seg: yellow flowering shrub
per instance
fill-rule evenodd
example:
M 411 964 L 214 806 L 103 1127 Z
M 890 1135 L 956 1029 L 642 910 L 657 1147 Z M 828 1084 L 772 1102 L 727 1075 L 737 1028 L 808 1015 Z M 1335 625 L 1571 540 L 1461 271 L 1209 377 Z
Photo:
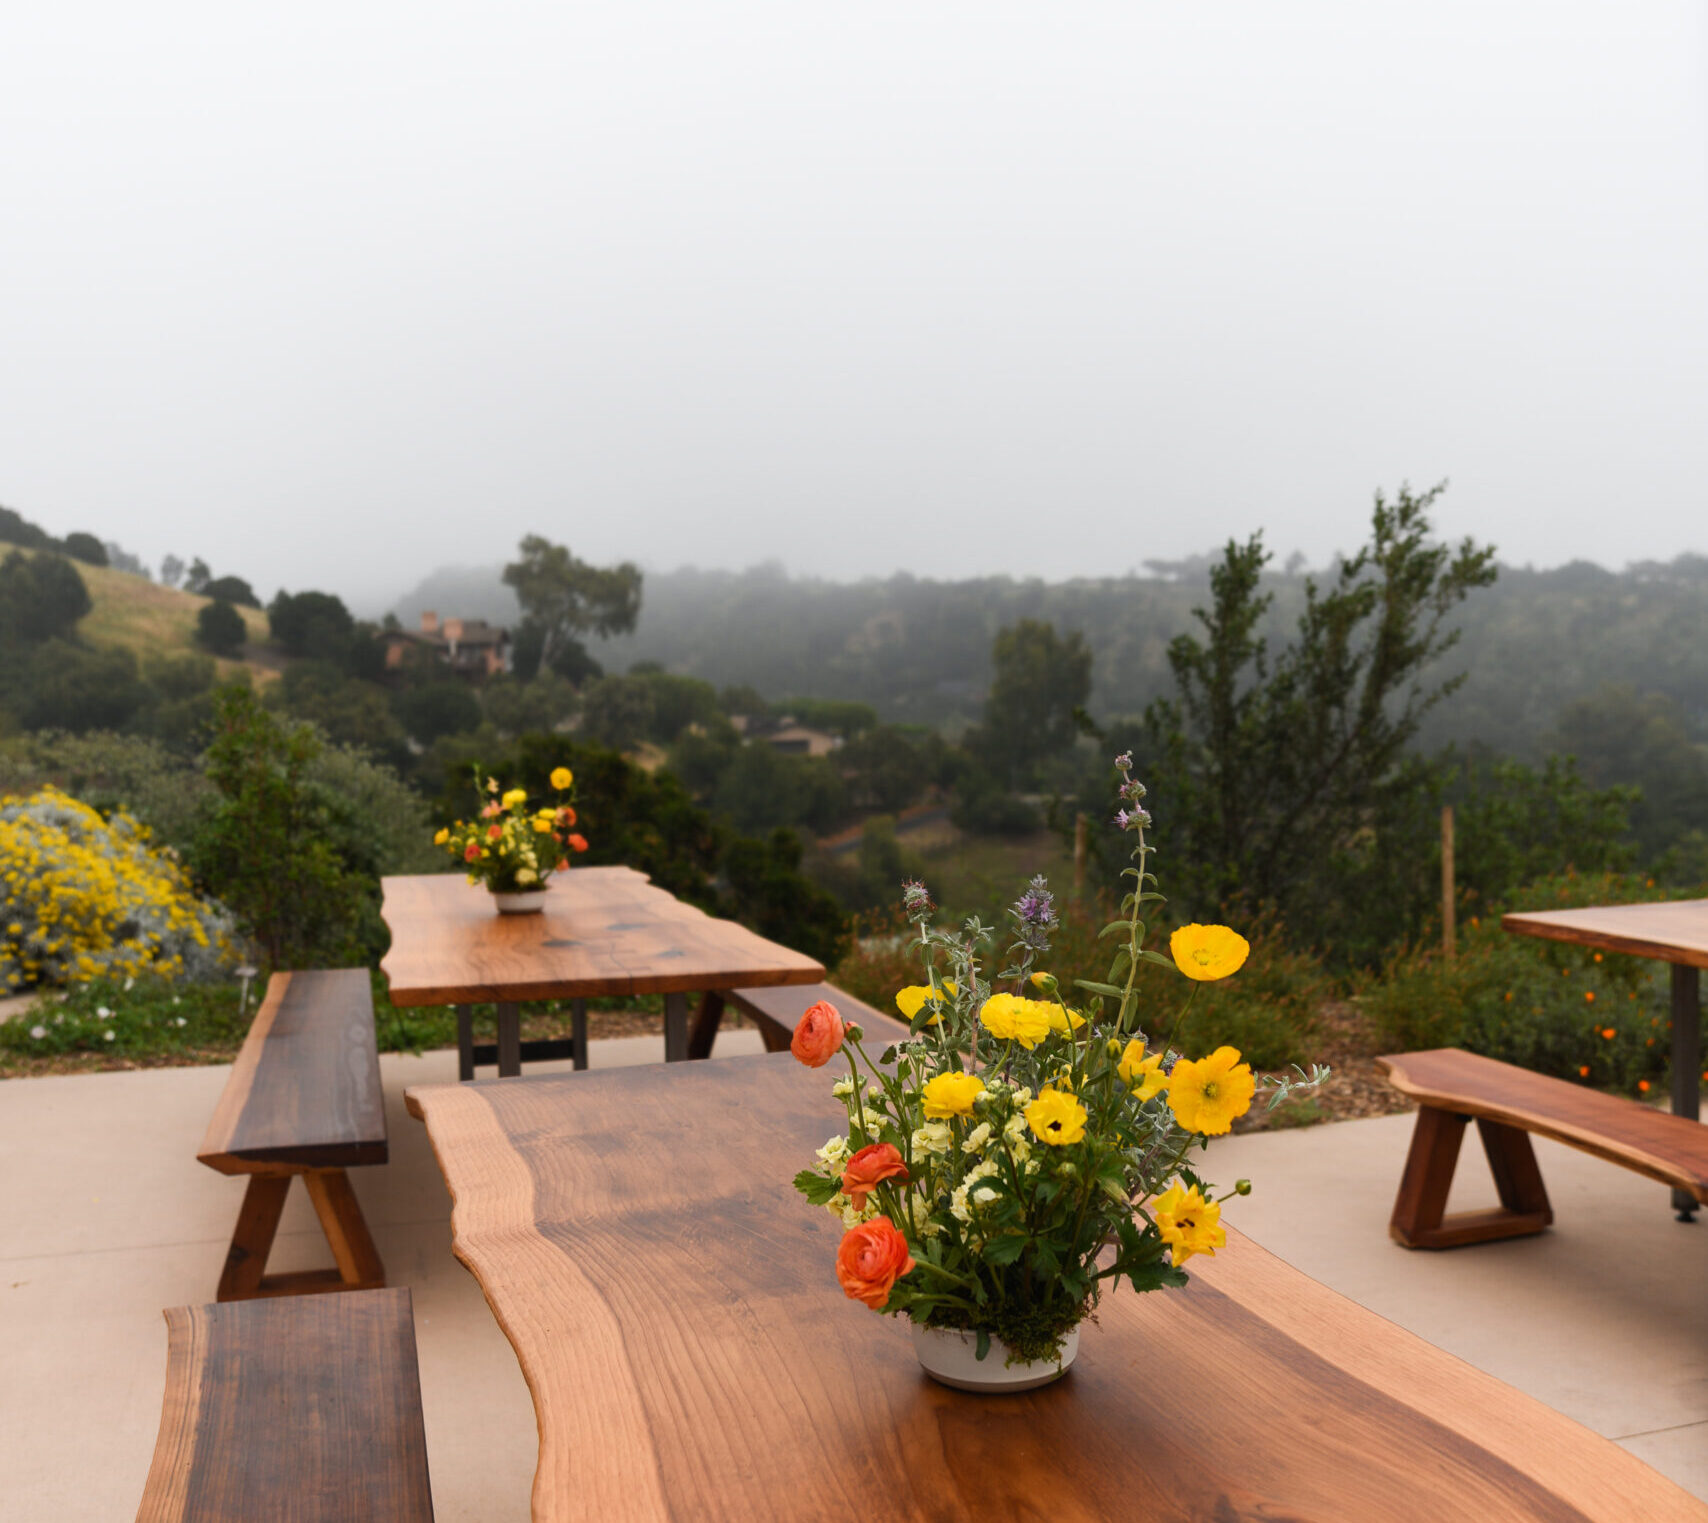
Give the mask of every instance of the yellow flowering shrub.
M 167 978 L 207 976 L 229 960 L 234 949 L 231 917 L 218 905 L 199 898 L 175 856 L 152 845 L 147 830 L 121 809 L 109 818 L 51 786 L 26 796 L 0 799 L 0 990 L 11 991 L 40 984 L 59 985 L 150 973 Z

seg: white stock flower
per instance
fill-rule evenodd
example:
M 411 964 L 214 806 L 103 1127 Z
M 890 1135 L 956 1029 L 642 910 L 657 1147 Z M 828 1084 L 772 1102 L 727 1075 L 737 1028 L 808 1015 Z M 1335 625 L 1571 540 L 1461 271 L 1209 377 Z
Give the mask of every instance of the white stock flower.
M 971 1131 L 962 1144 L 962 1151 L 969 1154 L 979 1153 L 989 1144 L 994 1130 L 988 1121 L 981 1123 Z
M 915 1130 L 911 1137 L 914 1152 L 943 1156 L 949 1153 L 953 1145 L 953 1136 L 951 1126 L 945 1121 L 928 1121 Z
M 817 1150 L 816 1156 L 821 1163 L 827 1166 L 839 1165 L 848 1157 L 849 1147 L 847 1138 L 843 1134 L 831 1137 L 824 1146 Z

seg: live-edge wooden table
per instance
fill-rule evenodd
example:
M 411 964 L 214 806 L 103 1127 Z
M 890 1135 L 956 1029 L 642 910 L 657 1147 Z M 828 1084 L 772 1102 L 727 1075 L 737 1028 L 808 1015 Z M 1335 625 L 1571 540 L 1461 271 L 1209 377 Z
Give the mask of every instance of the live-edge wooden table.
M 1509 932 L 1664 961 L 1671 965 L 1671 1101 L 1674 1115 L 1700 1120 L 1701 1019 L 1700 970 L 1708 967 L 1708 898 L 1506 914 L 1501 925 Z M 1696 1200 L 1686 1192 L 1674 1189 L 1671 1201 L 1681 1220 L 1690 1220 L 1697 1208 Z
M 396 1006 L 456 1005 L 461 1079 L 472 1080 L 476 1063 L 495 1061 L 501 1077 L 518 1075 L 522 1061 L 572 1057 L 578 1069 L 587 1064 L 585 1001 L 590 997 L 663 994 L 666 1061 L 674 1062 L 709 1049 L 709 1040 L 697 1043 L 690 1036 L 687 995 L 702 995 L 696 1030 L 714 1031 L 722 1006 L 720 990 L 821 982 L 826 973 L 821 964 L 730 921 L 714 918 L 653 885 L 645 874 L 624 866 L 574 868 L 550 880 L 543 912 L 527 915 L 498 915 L 487 892 L 457 874 L 385 877 L 381 912 L 393 941 L 380 966 Z M 523 1043 L 520 1038 L 519 1002 L 546 999 L 572 1000 L 573 1039 Z M 497 1005 L 497 1040 L 493 1048 L 475 1047 L 470 1006 L 478 1001 Z
M 1051 1523 L 1255 1523 L 1258 1519 L 1349 1523 L 1708 1523 L 1708 1509 L 1618 1446 L 1337 1295 L 1233 1232 L 1218 1257 L 1192 1259 L 1186 1290 L 1107 1296 L 1071 1370 L 1059 1383 L 1027 1395 L 977 1396 L 937 1387 L 915 1363 L 907 1326 L 844 1299 L 833 1274 L 841 1226 L 792 1190 L 789 1179 L 842 1121 L 826 1077 L 782 1054 L 410 1089 L 406 1101 L 425 1124 L 454 1201 L 453 1241 L 515 1349 L 536 1406 L 541 1447 L 531 1500 L 535 1522 L 872 1523 L 1051 1519 Z

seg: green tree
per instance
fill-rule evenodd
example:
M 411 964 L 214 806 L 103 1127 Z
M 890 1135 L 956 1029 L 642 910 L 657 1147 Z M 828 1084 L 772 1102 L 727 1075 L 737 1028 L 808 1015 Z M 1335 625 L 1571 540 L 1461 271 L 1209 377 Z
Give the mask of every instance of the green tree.
M 724 875 L 728 888 L 723 911 L 764 936 L 803 953 L 830 968 L 840 961 L 851 941 L 849 918 L 832 895 L 800 874 L 802 845 L 792 831 L 777 829 L 764 839 L 743 838 L 731 842 L 724 856 Z
M 466 683 L 453 679 L 435 681 L 405 689 L 393 696 L 394 711 L 411 738 L 426 747 L 442 736 L 471 732 L 480 725 L 483 715 L 480 701 Z
M 239 653 L 247 638 L 247 627 L 242 617 L 229 601 L 217 600 L 204 605 L 199 611 L 197 618 L 197 641 L 214 654 L 231 657 Z
M 267 693 L 267 705 L 302 720 L 311 721 L 334 742 L 361 747 L 401 772 L 408 768 L 412 759 L 406 734 L 393 713 L 386 691 L 372 683 L 353 678 L 329 661 L 307 660 L 290 665 Z
M 259 609 L 261 604 L 249 583 L 241 577 L 225 575 L 208 581 L 200 590 L 200 595 L 208 598 L 223 600 L 237 606 L 244 606 Z
M 532 666 L 554 671 L 574 682 L 584 679 L 589 661 L 582 638 L 591 632 L 606 637 L 634 630 L 640 607 L 642 576 L 638 568 L 627 562 L 606 569 L 576 559 L 567 548 L 531 534 L 519 543 L 519 559 L 505 567 L 502 580 L 514 590 L 523 614 L 523 628 L 518 632 L 517 657 L 522 658 L 524 636 Z
M 92 610 L 93 604 L 80 574 L 67 558 L 42 551 L 30 556 L 14 550 L 0 564 L 0 645 L 26 645 L 71 636 L 78 622 Z
M 293 595 L 281 589 L 268 608 L 270 630 L 273 639 L 290 655 L 344 664 L 355 628 L 355 622 L 340 598 L 335 595 L 317 591 L 306 591 Z
M 66 536 L 63 542 L 65 553 L 72 558 L 92 566 L 104 568 L 108 565 L 108 557 L 102 542 L 94 535 L 80 530 Z
M 1078 714 L 1090 696 L 1092 654 L 1079 631 L 1061 639 L 1051 623 L 1024 619 L 998 632 L 992 650 L 994 676 L 985 712 L 988 743 L 1007 760 L 1011 782 L 1017 785 L 1033 778 L 1038 764 L 1068 752 L 1079 733 Z
M 1231 542 L 1211 574 L 1212 606 L 1195 610 L 1205 638 L 1183 633 L 1168 650 L 1178 698 L 1154 703 L 1147 712 L 1148 744 L 1143 762 L 1169 855 L 1171 889 L 1178 903 L 1197 914 L 1240 903 L 1276 908 L 1294 930 L 1329 940 L 1357 912 L 1329 863 L 1367 850 L 1376 822 L 1416 791 L 1418 777 L 1405 763 L 1423 717 L 1464 681 L 1462 674 L 1428 682 L 1424 670 L 1451 650 L 1458 639 L 1447 618 L 1468 593 L 1495 580 L 1494 550 L 1466 540 L 1455 549 L 1431 541 L 1428 513 L 1445 484 L 1417 496 L 1403 486 L 1393 504 L 1376 494 L 1370 543 L 1340 565 L 1326 591 L 1309 578 L 1295 639 L 1272 659 L 1259 627 L 1270 598 L 1258 589 L 1268 556 L 1258 535 L 1243 545 Z
M 634 749 L 652 729 L 655 712 L 654 690 L 648 678 L 627 676 L 605 676 L 592 683 L 585 692 L 582 708 L 582 728 L 590 740 L 621 752 Z
M 22 706 L 23 722 L 28 729 L 59 729 L 77 733 L 100 729 L 123 730 L 151 698 L 148 688 L 140 679 L 135 653 L 126 648 L 90 649 L 55 638 L 35 647 L 29 658 L 29 689 Z
M 220 691 L 204 769 L 219 798 L 204 818 L 190 854 L 198 878 L 236 914 L 259 949 L 268 969 L 334 966 L 365 958 L 362 927 L 372 914 L 362 877 L 341 860 L 333 845 L 333 827 L 324 799 L 311 783 L 311 771 L 323 748 L 311 726 L 283 722 L 266 711 L 248 689 L 235 686 Z

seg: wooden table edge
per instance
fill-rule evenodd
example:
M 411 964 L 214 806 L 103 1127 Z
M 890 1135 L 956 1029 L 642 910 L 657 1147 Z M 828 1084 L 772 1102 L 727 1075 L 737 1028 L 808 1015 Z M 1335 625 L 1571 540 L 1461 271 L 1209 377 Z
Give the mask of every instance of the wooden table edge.
M 606 997 L 624 998 L 652 994 L 724 993 L 734 989 L 803 985 L 823 982 L 828 971 L 820 964 L 810 962 L 794 968 L 776 968 L 733 975 L 678 974 L 634 975 L 623 978 L 564 979 L 475 985 L 424 985 L 396 988 L 383 958 L 378 967 L 387 980 L 388 997 L 393 1005 L 403 1007 L 525 1002 Z
M 1576 913 L 1572 911 L 1509 912 L 1501 917 L 1501 928 L 1510 933 L 1641 957 L 1699 969 L 1708 969 L 1708 949 L 1700 951 L 1642 937 L 1588 928 L 1547 918 L 1554 915 Z

